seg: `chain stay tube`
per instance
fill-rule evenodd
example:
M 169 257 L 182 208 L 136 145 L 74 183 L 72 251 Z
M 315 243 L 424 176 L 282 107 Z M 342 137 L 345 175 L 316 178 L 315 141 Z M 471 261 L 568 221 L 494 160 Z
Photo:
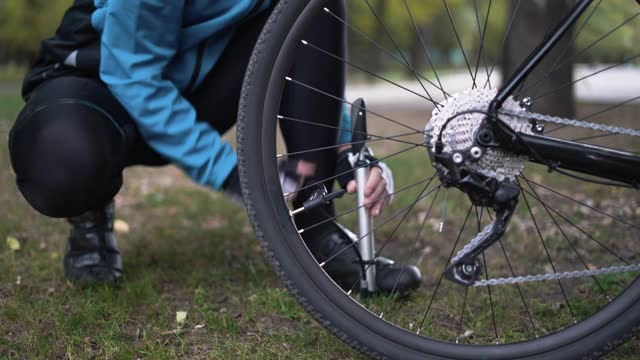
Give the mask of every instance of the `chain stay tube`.
M 531 161 L 550 166 L 550 170 L 561 168 L 623 183 L 635 188 L 640 186 L 640 165 L 640 158 L 637 154 L 586 144 L 579 143 L 537 135 L 519 134 L 520 138 L 545 161 L 541 161 L 536 158 L 531 158 Z

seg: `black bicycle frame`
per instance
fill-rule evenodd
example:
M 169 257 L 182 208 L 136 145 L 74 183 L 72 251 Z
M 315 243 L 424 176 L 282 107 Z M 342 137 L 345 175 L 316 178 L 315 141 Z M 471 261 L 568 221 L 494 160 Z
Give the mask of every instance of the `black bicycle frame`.
M 538 157 L 532 157 L 532 161 L 559 168 L 583 173 L 627 184 L 637 188 L 640 184 L 640 155 L 603 147 L 556 139 L 538 135 L 529 135 L 520 133 L 517 141 L 523 142 L 527 150 L 533 150 Z M 575 23 L 594 0 L 580 0 L 546 38 L 539 44 L 506 82 L 502 85 L 497 94 L 489 106 L 488 112 L 494 116 L 487 117 L 486 122 L 498 139 L 502 140 L 500 144 L 507 147 L 514 145 L 518 147 L 512 135 L 507 133 L 501 127 L 493 126 L 497 118 L 498 110 L 514 91 L 541 62 Z

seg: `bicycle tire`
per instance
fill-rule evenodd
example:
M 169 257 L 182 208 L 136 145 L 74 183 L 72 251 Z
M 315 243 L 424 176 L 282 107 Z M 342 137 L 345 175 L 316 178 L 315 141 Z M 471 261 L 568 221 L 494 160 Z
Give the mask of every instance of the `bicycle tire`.
M 250 61 L 243 86 L 239 109 L 237 130 L 240 177 L 246 206 L 257 237 L 264 248 L 266 256 L 287 288 L 305 310 L 337 337 L 352 347 L 373 358 L 393 358 L 402 359 L 425 358 L 478 359 L 482 358 L 501 359 L 531 358 L 544 359 L 596 358 L 611 350 L 640 331 L 640 284 L 637 280 L 604 309 L 579 323 L 555 333 L 521 343 L 477 346 L 445 343 L 426 338 L 396 327 L 354 302 L 319 268 L 318 264 L 300 238 L 297 230 L 292 223 L 281 191 L 275 158 L 276 116 L 287 70 L 293 60 L 292 51 L 299 42 L 306 23 L 312 15 L 322 10 L 325 0 L 282 0 L 275 8 L 257 43 Z

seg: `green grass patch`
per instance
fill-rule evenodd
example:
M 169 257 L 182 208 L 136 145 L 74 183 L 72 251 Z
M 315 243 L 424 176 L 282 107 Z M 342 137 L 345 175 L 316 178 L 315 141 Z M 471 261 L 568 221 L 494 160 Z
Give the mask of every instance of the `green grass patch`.
M 173 168 L 126 170 L 124 187 L 118 198 L 117 217 L 130 225 L 130 232 L 118 234 L 124 256 L 125 278 L 120 286 L 79 288 L 67 284 L 62 273 L 62 258 L 68 227 L 64 221 L 44 218 L 29 208 L 16 189 L 8 161 L 6 135 L 0 138 L 0 329 L 0 359 L 39 358 L 149 358 L 158 359 L 191 358 L 231 359 L 242 358 L 346 359 L 362 358 L 315 322 L 284 289 L 265 260 L 244 212 L 220 195 L 196 186 Z M 428 313 L 426 313 L 441 270 L 459 235 L 458 249 L 489 222 L 486 212 L 478 225 L 474 210 L 464 230 L 459 229 L 470 207 L 465 195 L 454 189 L 440 190 L 421 237 L 416 237 L 434 194 L 417 204 L 400 232 L 390 235 L 397 222 L 388 222 L 376 235 L 380 245 L 391 236 L 390 245 L 382 254 L 403 261 L 408 249 L 417 244 L 410 262 L 420 264 L 426 281 L 417 293 L 390 301 L 382 296 L 360 300 L 373 312 L 405 328 L 448 341 L 490 342 L 495 340 L 490 304 L 495 304 L 495 318 L 501 343 L 530 339 L 533 330 L 516 288 L 493 288 L 491 300 L 485 287 L 470 289 L 465 303 L 462 289 L 445 280 Z M 522 202 L 504 242 L 517 274 L 549 272 L 536 229 Z M 546 285 L 523 285 L 527 308 L 532 314 L 540 336 L 555 331 L 571 322 L 570 313 L 558 291 Z M 567 282 L 571 308 L 579 319 L 590 315 L 604 304 L 600 286 L 613 298 L 638 274 L 616 275 L 599 276 L 600 287 L 587 281 Z M 623 237 L 616 224 L 572 204 L 557 207 L 570 220 L 608 241 L 616 251 L 624 252 L 629 243 L 613 241 L 616 236 Z M 396 190 L 405 187 L 434 174 L 423 148 L 388 161 L 396 173 Z M 580 262 L 539 205 L 534 214 L 560 270 L 575 270 Z M 571 188 L 572 193 L 599 207 L 625 217 L 624 193 L 600 194 L 590 185 Z M 0 86 L 0 134 L 6 134 L 23 104 L 16 84 Z M 611 257 L 563 221 L 567 234 L 586 251 L 583 255 L 596 254 L 587 260 L 597 266 Z M 509 274 L 501 251 L 495 246 L 487 252 L 488 272 L 492 278 Z M 397 195 L 389 210 L 389 215 L 409 205 L 427 183 Z M 630 358 L 640 348 L 635 340 L 618 349 L 610 358 Z M 17 237 L 22 249 L 13 252 L 4 244 L 7 236 Z M 339 212 L 353 209 L 354 197 L 345 197 L 338 205 Z M 544 170 L 532 168 L 526 174 L 531 178 L 545 177 Z M 538 188 L 541 198 L 556 205 L 553 195 Z M 176 311 L 187 311 L 188 317 L 182 325 L 176 321 Z M 355 213 L 340 219 L 344 224 L 355 227 Z M 557 186 L 569 187 L 571 182 L 561 178 Z M 443 231 L 439 232 L 440 222 L 444 222 Z

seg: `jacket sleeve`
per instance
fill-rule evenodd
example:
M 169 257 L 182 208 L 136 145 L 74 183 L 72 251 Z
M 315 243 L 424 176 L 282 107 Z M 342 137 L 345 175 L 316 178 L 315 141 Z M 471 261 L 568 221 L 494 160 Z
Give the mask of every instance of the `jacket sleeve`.
M 176 86 L 164 76 L 165 70 L 180 47 L 180 38 L 185 1 L 143 0 L 110 0 L 108 4 L 102 31 L 100 77 L 136 122 L 143 137 L 150 147 L 181 168 L 198 183 L 220 189 L 226 178 L 235 166 L 237 161 L 236 154 L 229 144 L 223 142 L 219 133 L 205 122 L 196 122 L 196 110 L 180 93 Z

